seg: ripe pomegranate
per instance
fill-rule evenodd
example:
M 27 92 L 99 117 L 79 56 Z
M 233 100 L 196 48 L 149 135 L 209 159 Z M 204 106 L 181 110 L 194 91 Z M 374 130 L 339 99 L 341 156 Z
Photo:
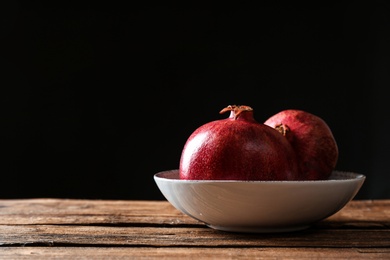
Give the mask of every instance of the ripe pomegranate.
M 298 168 L 295 154 L 289 142 L 273 128 L 257 122 L 254 118 L 252 108 L 248 106 L 242 106 L 230 105 L 220 111 L 221 114 L 230 111 L 229 118 L 212 121 L 201 126 L 194 131 L 189 137 L 185 144 L 181 154 L 179 172 L 180 179 L 189 180 L 293 180 L 298 178 Z
M 335 168 L 338 158 L 338 146 L 330 128 L 322 118 L 305 111 L 293 109 L 287 109 L 276 114 L 267 119 L 264 123 L 274 128 L 284 135 L 291 144 L 297 155 L 298 162 L 300 171 L 304 180 L 319 180 L 328 179 L 330 175 Z

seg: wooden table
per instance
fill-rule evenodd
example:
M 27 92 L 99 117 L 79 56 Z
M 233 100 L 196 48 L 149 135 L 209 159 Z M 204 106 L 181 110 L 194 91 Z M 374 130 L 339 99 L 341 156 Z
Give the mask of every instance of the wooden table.
M 259 234 L 232 233 L 215 230 L 179 212 L 166 201 L 89 200 L 67 199 L 18 199 L 16 200 L 0 200 L 0 259 L 115 259 L 144 258 L 151 259 L 178 258 L 249 259 L 262 258 L 285 259 L 341 259 L 390 259 L 390 200 L 354 200 L 333 216 L 316 224 L 307 230 L 289 233 Z

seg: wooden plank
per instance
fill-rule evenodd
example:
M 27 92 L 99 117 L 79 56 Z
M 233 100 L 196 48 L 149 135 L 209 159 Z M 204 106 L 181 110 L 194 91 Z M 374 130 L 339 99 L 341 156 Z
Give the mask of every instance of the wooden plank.
M 390 223 L 390 200 L 354 200 L 349 203 L 341 210 L 329 218 L 329 220 L 334 221 L 343 222 L 352 220 L 357 221 L 372 221 L 379 222 Z
M 28 245 L 43 246 L 129 246 L 168 247 L 176 246 L 207 247 L 332 247 L 336 248 L 349 247 L 390 247 L 390 229 L 385 229 L 315 229 L 311 228 L 300 232 L 265 234 L 247 234 L 223 232 L 206 227 L 202 228 L 196 227 L 184 228 L 168 227 L 130 227 L 67 225 L 0 225 L 0 246 L 24 246 Z
M 356 200 L 349 203 L 341 210 L 323 221 L 318 222 L 314 227 L 321 228 L 381 228 L 390 229 L 390 200 Z
M 15 259 L 79 259 L 144 259 L 181 259 L 293 259 L 355 259 L 390 259 L 390 248 L 369 249 L 365 248 L 263 248 L 186 248 L 188 247 L 154 248 L 116 247 L 112 248 L 80 247 L 21 247 L 17 248 L 13 247 L 0 248 L 0 259 Z
M 131 258 L 144 259 L 159 259 L 163 258 L 174 259 L 251 259 L 345 259 L 390 259 L 390 248 L 371 249 L 361 248 L 345 248 L 341 249 L 331 248 L 136 248 L 132 247 L 128 248 L 108 248 L 55 247 L 51 248 L 31 247 L 25 247 L 19 248 L 9 247 L 0 249 L 0 258 L 9 260 L 16 259 L 114 259 L 127 259 Z
M 14 200 L 0 200 L 0 224 L 94 224 L 98 223 L 105 224 L 124 224 L 128 223 L 137 224 L 160 225 L 189 225 L 204 224 L 189 217 L 177 210 L 168 201 L 145 201 L 115 200 L 93 200 L 71 199 L 16 199 Z
M 19 200 L 0 200 L 0 224 L 82 224 L 127 225 L 125 224 L 140 225 L 172 225 L 176 226 L 185 225 L 197 225 L 204 226 L 202 223 L 187 216 L 177 210 L 168 201 L 141 201 L 119 200 L 93 200 L 71 199 L 23 199 Z M 364 200 L 360 201 L 352 201 L 337 213 L 329 218 L 319 226 L 323 225 L 344 226 L 350 227 L 355 226 L 365 226 L 372 227 L 379 226 L 390 228 L 390 200 Z

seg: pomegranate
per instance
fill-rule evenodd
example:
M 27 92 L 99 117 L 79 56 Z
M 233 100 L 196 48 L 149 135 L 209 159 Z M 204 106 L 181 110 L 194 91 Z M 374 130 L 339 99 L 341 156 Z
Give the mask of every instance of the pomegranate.
M 246 106 L 242 106 L 230 105 L 220 111 L 221 114 L 230 111 L 230 117 L 209 122 L 199 127 L 190 135 L 185 144 L 181 154 L 179 172 L 180 179 L 189 180 L 293 180 L 298 178 L 298 166 L 294 151 L 286 138 L 273 128 L 258 122 L 254 119 L 252 107 Z
M 295 151 L 297 156 L 299 168 L 302 175 L 301 178 L 305 180 L 319 180 L 328 179 L 333 170 L 335 169 L 338 158 L 338 146 L 331 130 L 325 121 L 321 118 L 315 115 L 305 111 L 293 109 L 287 109 L 276 114 L 267 119 L 264 123 L 274 128 L 284 135 L 290 143 Z

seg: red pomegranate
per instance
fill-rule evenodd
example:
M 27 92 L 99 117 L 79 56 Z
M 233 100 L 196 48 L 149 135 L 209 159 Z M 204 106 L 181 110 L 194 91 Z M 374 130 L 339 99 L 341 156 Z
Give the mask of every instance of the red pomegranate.
M 321 118 L 315 115 L 305 111 L 293 109 L 288 109 L 280 112 L 267 119 L 264 124 L 268 125 L 274 128 L 284 135 L 290 143 L 297 155 L 298 162 L 300 171 L 304 180 L 319 180 L 328 179 L 330 175 L 335 168 L 338 158 L 338 146 L 331 130 L 325 121 Z
M 181 154 L 179 172 L 180 179 L 187 180 L 294 180 L 298 178 L 298 168 L 295 154 L 289 142 L 277 131 L 271 127 L 257 122 L 254 118 L 252 108 L 248 106 L 242 106 L 230 105 L 220 111 L 221 114 L 230 111 L 230 115 L 227 119 L 216 120 L 205 124 L 196 129 L 189 137 L 185 144 Z

